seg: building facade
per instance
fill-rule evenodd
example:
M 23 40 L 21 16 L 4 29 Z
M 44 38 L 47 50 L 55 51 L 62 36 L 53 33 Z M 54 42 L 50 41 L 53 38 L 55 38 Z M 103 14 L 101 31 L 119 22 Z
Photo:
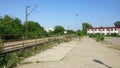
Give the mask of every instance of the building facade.
M 91 28 L 87 29 L 87 33 L 90 34 L 94 34 L 98 33 L 106 35 L 111 35 L 113 33 L 119 34 L 120 36 L 120 27 L 99 27 L 97 28 Z

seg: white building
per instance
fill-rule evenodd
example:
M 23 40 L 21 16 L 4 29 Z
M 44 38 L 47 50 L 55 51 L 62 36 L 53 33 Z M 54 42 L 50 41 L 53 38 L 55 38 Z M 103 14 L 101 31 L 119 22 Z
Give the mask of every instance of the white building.
M 87 33 L 90 34 L 94 34 L 98 33 L 106 35 L 110 34 L 109 35 L 113 33 L 116 33 L 120 35 L 120 27 L 99 27 L 97 28 L 91 28 L 87 29 Z
M 47 32 L 54 31 L 54 29 L 50 28 L 46 28 L 45 31 Z

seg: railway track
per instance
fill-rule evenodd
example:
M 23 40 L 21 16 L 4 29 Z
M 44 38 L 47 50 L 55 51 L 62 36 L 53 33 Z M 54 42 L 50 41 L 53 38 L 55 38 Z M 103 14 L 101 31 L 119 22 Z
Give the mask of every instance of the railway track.
M 48 43 L 57 41 L 58 40 L 63 39 L 63 36 L 58 36 L 60 37 L 54 37 L 44 38 L 38 39 L 26 40 L 18 41 L 14 42 L 4 43 L 4 46 L 2 50 L 2 53 L 5 54 L 11 53 L 19 50 L 23 48 L 26 49 L 24 48 L 29 48 L 35 46 L 39 46 L 37 45 L 41 46 L 40 45 Z

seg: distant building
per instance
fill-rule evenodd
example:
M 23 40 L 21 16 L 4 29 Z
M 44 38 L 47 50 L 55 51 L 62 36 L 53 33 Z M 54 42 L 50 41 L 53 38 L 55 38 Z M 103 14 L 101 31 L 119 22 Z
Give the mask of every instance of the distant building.
M 120 35 L 120 27 L 99 27 L 97 28 L 91 28 L 87 29 L 87 33 L 90 34 L 94 34 L 98 33 L 106 35 L 111 35 L 112 33 L 116 33 Z
M 47 32 L 54 31 L 54 29 L 50 28 L 46 28 L 45 31 Z

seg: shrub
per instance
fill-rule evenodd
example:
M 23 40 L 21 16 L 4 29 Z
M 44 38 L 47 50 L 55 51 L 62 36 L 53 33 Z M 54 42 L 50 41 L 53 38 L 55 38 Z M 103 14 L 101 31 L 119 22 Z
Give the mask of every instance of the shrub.
M 119 35 L 116 33 L 111 33 L 111 36 L 116 37 Z
M 89 34 L 89 37 L 92 38 L 96 38 L 96 41 L 104 41 L 104 35 L 99 33 L 95 33 L 97 34 Z
M 97 36 L 96 34 L 96 41 L 104 41 L 104 35 L 102 35 L 98 34 Z
M 6 63 L 7 67 L 8 68 L 14 68 L 20 61 L 20 60 L 16 53 L 14 53 L 6 57 L 7 65 Z
M 3 45 L 4 47 L 2 39 L 0 37 L 0 65 L 1 67 L 4 63 L 4 57 L 2 53 Z
M 89 34 L 90 39 L 91 38 L 95 38 L 95 34 Z

